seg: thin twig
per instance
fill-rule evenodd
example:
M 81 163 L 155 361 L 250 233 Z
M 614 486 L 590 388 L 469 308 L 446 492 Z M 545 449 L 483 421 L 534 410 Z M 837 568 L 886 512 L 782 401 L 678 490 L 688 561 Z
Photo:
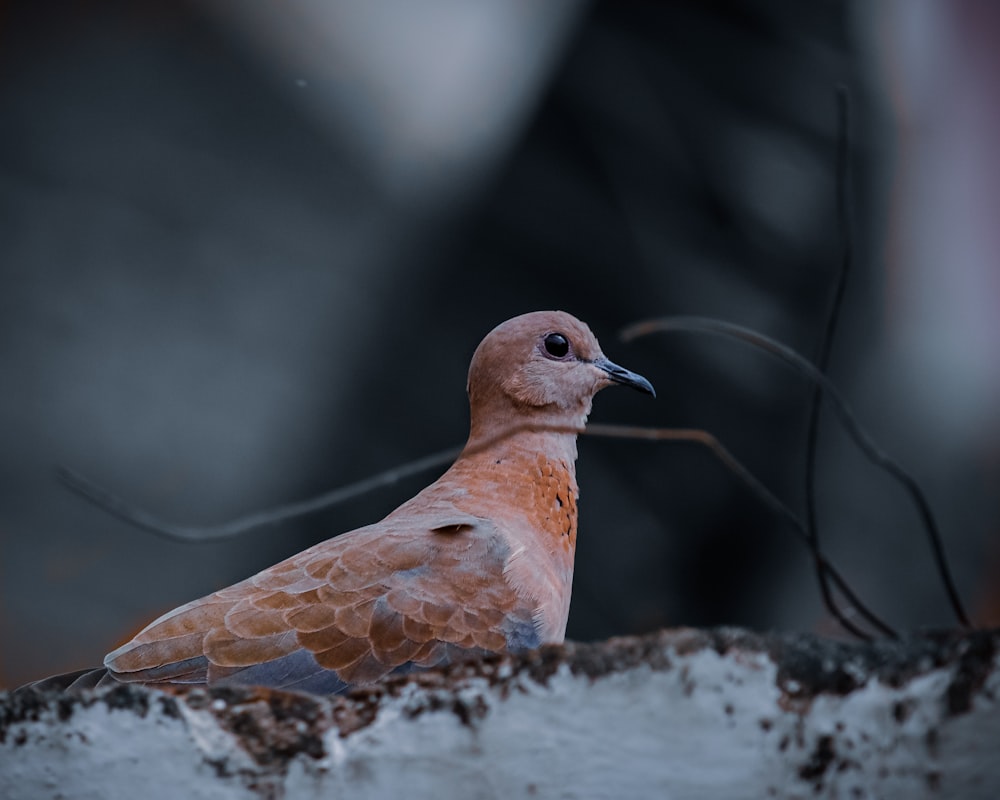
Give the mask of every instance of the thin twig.
M 815 539 L 809 535 L 804 523 L 762 483 L 713 435 L 701 429 L 648 428 L 618 425 L 589 424 L 584 434 L 606 437 L 688 442 L 707 447 L 719 461 L 745 485 L 772 511 L 792 524 L 808 548 L 825 581 L 831 580 L 861 617 L 887 637 L 896 638 L 896 632 L 865 606 L 851 589 L 843 577 L 821 552 Z M 826 604 L 828 610 L 847 631 L 862 639 L 871 639 L 870 635 L 852 623 L 831 597 Z
M 125 500 L 70 469 L 60 467 L 57 472 L 64 485 L 104 511 L 130 524 L 165 538 L 186 543 L 206 543 L 236 537 L 257 528 L 282 522 L 327 508 L 422 471 L 448 463 L 461 451 L 453 448 L 402 465 L 311 499 L 256 513 L 214 526 L 188 526 L 169 522 Z M 854 606 L 859 615 L 886 635 L 895 636 L 894 632 L 863 605 L 833 566 L 819 553 L 807 535 L 803 523 L 757 479 L 711 434 L 700 430 L 643 428 L 613 425 L 592 424 L 586 428 L 525 425 L 509 430 L 497 437 L 508 436 L 524 430 L 660 441 L 686 441 L 704 445 L 759 498 L 773 511 L 790 522 L 803 538 L 823 572 Z M 870 638 L 865 632 L 855 627 L 834 604 L 830 610 L 845 628 L 861 638 Z M 493 440 L 480 443 L 468 453 L 492 444 Z
M 821 387 L 833 404 L 835 412 L 848 433 L 868 460 L 874 465 L 886 472 L 904 487 L 917 508 L 929 540 L 936 566 L 954 612 L 962 627 L 971 627 L 950 572 L 936 521 L 927 499 L 914 478 L 884 452 L 880 450 L 860 426 L 848 405 L 833 383 L 809 361 L 791 349 L 766 336 L 738 325 L 714 319 L 698 317 L 669 317 L 630 325 L 621 335 L 626 341 L 655 332 L 683 331 L 690 332 L 715 333 L 751 344 L 784 362 L 802 375 Z
M 451 463 L 460 452 L 460 448 L 451 448 L 401 465 L 310 499 L 251 514 L 219 525 L 199 526 L 178 525 L 164 520 L 125 500 L 74 471 L 64 467 L 57 468 L 57 475 L 64 485 L 90 502 L 121 520 L 168 539 L 184 542 L 212 542 L 232 538 L 254 529 L 283 522 L 293 518 L 316 512 L 427 470 Z
M 832 301 L 827 317 L 816 365 L 820 372 L 826 373 L 849 275 L 853 261 L 853 234 L 850 217 L 850 182 L 849 95 L 846 86 L 838 86 L 836 94 L 837 108 L 837 131 L 835 163 L 837 220 L 843 248 L 839 271 Z M 819 530 L 816 506 L 816 471 L 820 414 L 823 396 L 822 388 L 817 384 L 812 384 L 812 390 L 808 423 L 805 468 L 806 523 L 808 534 L 819 549 Z M 816 576 L 825 601 L 829 596 L 829 587 L 826 582 L 824 571 L 816 563 Z

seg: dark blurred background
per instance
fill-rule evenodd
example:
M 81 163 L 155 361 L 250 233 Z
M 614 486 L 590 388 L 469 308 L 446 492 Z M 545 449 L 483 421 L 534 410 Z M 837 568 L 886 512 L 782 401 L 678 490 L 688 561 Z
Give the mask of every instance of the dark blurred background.
M 752 326 L 815 358 L 841 259 L 835 200 L 836 84 L 851 88 L 856 256 L 830 369 L 872 435 L 918 477 L 938 513 L 960 591 L 980 623 L 1000 624 L 1000 459 L 1000 178 L 995 143 L 1000 140 L 1000 7 L 988 1 L 678 0 L 674 2 L 461 0 L 249 3 L 1 0 L 0 28 L 0 687 L 91 664 L 151 618 L 329 536 L 375 520 L 436 476 L 432 472 L 307 518 L 222 543 L 184 546 L 132 529 L 69 493 L 54 480 L 55 465 L 68 465 L 160 515 L 183 524 L 212 523 L 326 490 L 463 441 L 466 432 L 465 371 L 474 346 L 496 323 L 527 310 L 562 308 L 588 321 L 611 358 L 651 378 L 660 397 L 608 391 L 596 401 L 593 421 L 704 428 L 716 435 L 768 486 L 801 512 L 808 388 L 765 357 L 739 344 L 685 334 L 620 343 L 615 334 L 630 321 L 669 314 L 705 314 Z M 569 636 L 584 640 L 678 625 L 731 624 L 838 634 L 820 602 L 809 560 L 795 537 L 708 454 L 693 446 L 584 439 L 580 442 L 581 526 Z M 820 520 L 827 549 L 862 597 L 900 629 L 953 624 L 915 513 L 897 486 L 869 468 L 825 415 L 818 470 Z

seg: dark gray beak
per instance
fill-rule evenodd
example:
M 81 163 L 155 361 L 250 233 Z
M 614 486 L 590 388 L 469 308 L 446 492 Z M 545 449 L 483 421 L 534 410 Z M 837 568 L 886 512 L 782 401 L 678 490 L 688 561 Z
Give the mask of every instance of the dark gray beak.
M 611 381 L 634 388 L 642 392 L 647 393 L 655 398 L 656 394 L 652 385 L 647 379 L 616 364 L 605 358 L 598 358 L 591 363 L 606 373 Z

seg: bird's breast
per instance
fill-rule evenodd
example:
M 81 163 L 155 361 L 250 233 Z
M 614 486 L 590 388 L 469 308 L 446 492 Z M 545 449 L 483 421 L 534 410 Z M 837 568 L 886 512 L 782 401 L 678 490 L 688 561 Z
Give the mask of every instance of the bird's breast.
M 476 479 L 462 481 L 470 490 L 455 502 L 463 511 L 490 522 L 507 543 L 509 556 L 504 572 L 506 580 L 519 596 L 532 607 L 539 633 L 543 642 L 560 642 L 564 637 L 570 602 L 577 531 L 577 487 L 572 460 L 537 452 L 516 452 L 496 453 L 468 470 Z
M 577 532 L 577 499 L 578 491 L 573 471 L 562 461 L 554 462 L 539 454 L 537 462 L 537 481 L 534 494 L 539 516 L 538 523 L 540 528 L 555 546 L 552 549 L 572 555 L 575 551 Z
M 457 503 L 468 513 L 494 521 L 500 528 L 508 528 L 521 532 L 516 538 L 530 537 L 534 543 L 551 556 L 568 555 L 571 568 L 577 533 L 577 503 L 578 489 L 572 462 L 535 452 L 529 458 L 518 454 L 511 456 L 498 455 L 476 471 L 476 486 Z

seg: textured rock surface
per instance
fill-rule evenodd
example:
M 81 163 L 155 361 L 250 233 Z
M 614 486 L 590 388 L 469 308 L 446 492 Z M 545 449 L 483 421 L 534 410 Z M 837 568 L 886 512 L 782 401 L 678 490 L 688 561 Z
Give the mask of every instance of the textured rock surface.
M 805 636 L 766 636 L 731 629 L 711 631 L 674 630 L 647 637 L 549 648 L 522 658 L 496 658 L 391 682 L 370 691 L 335 699 L 263 690 L 188 690 L 171 694 L 129 686 L 78 697 L 35 693 L 0 696 L 0 798 L 226 798 L 567 796 L 572 797 L 995 797 L 1000 796 L 998 632 L 924 634 L 893 643 L 847 645 Z

